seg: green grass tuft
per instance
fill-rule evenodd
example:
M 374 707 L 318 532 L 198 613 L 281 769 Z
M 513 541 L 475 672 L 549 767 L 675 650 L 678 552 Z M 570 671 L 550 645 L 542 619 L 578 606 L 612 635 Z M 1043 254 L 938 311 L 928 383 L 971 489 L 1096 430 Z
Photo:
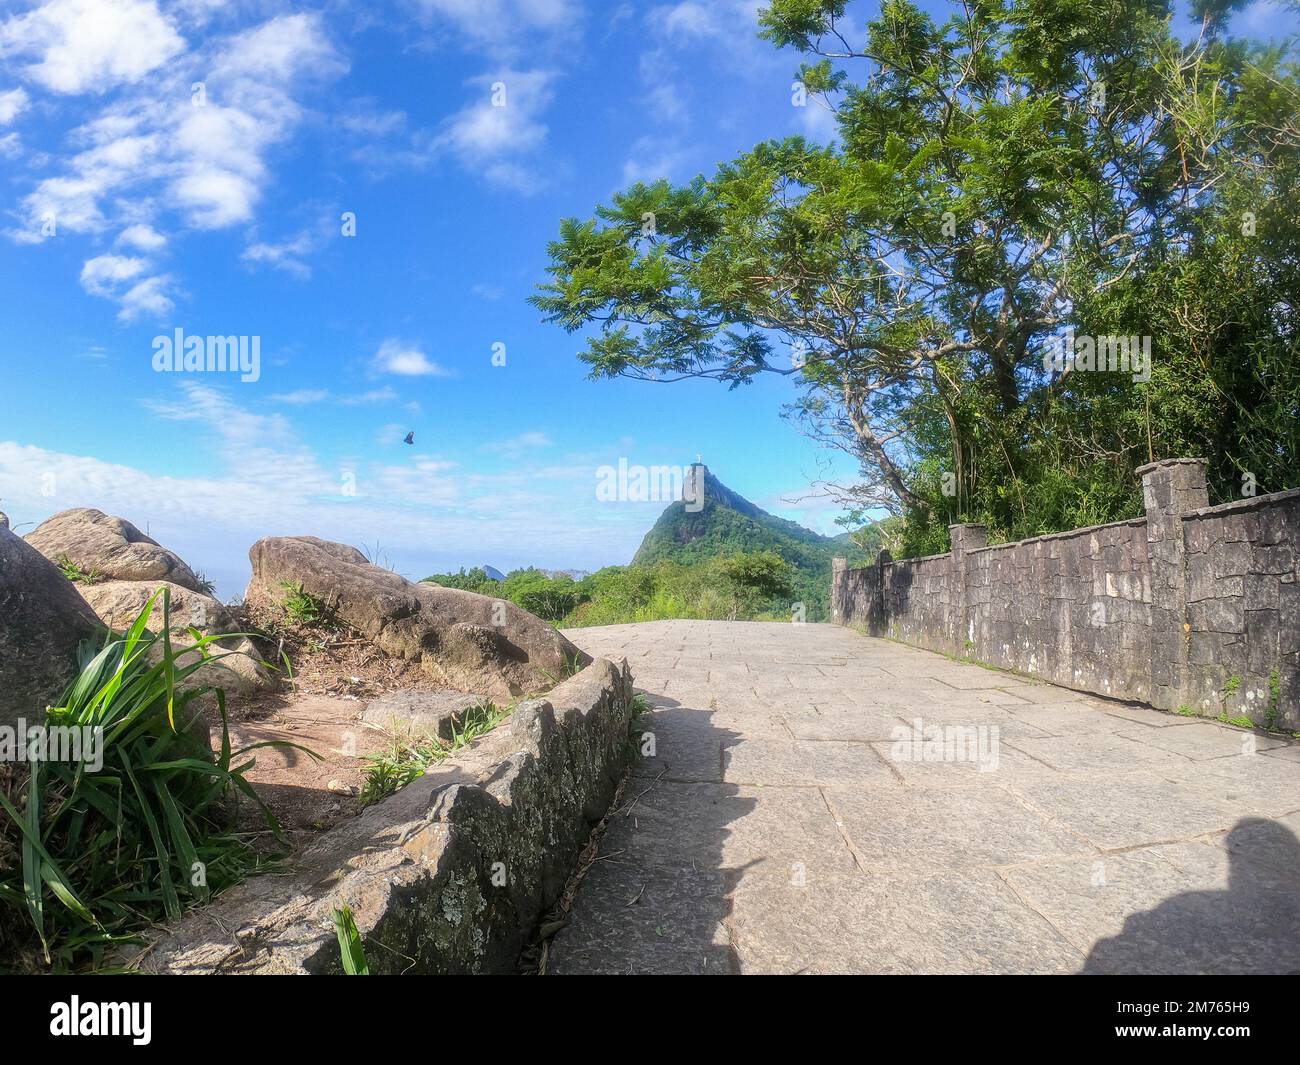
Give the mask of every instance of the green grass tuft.
M 346 975 L 369 975 L 368 965 L 364 952 L 362 940 L 350 907 L 346 905 L 332 910 L 332 916 L 340 948 L 342 965 Z
M 285 594 L 280 604 L 288 621 L 297 625 L 308 626 L 318 623 L 326 614 L 324 606 L 316 597 L 305 591 L 301 584 L 286 580 L 279 583 Z
M 510 715 L 514 708 L 499 709 L 489 700 L 468 709 L 455 720 L 451 741 L 431 737 L 409 740 L 395 740 L 389 750 L 366 756 L 369 763 L 359 797 L 360 806 L 364 808 L 379 801 L 420 778 L 428 768 L 440 762 L 462 747 L 495 728 Z
M 182 683 L 205 664 L 236 652 L 213 652 L 214 637 L 189 630 L 196 643 L 184 649 L 188 664 L 180 665 L 170 642 L 170 602 L 166 589 L 159 589 L 124 634 L 109 633 L 102 648 L 84 647 L 79 673 L 57 706 L 48 710 L 45 724 L 102 730 L 102 767 L 93 773 L 84 761 L 31 761 L 0 781 L 0 855 L 12 850 L 22 861 L 0 865 L 0 951 L 19 968 L 41 968 L 28 959 L 36 947 L 45 968 L 63 971 L 98 967 L 111 947 L 135 940 L 145 927 L 179 918 L 185 908 L 236 882 L 263 863 L 248 838 L 230 831 L 226 800 L 240 794 L 254 801 L 268 827 L 278 836 L 281 828 L 246 778 L 255 748 L 297 746 L 277 741 L 232 750 L 223 691 L 214 689 L 221 722 L 221 745 L 215 758 L 204 742 L 179 728 L 196 716 L 191 703 L 210 689 L 181 690 Z M 164 625 L 157 635 L 146 625 L 161 596 Z
M 95 584 L 102 580 L 102 574 L 96 569 L 84 570 L 65 553 L 57 559 L 56 564 L 68 580 L 77 583 Z

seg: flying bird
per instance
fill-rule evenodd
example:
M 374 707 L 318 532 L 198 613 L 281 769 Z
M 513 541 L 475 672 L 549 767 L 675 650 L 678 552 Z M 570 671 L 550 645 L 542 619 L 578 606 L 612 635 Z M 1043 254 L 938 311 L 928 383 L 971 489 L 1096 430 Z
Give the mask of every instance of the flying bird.
M 404 438 L 404 443 L 409 445 L 413 445 L 414 441 L 414 431 L 409 431 Z

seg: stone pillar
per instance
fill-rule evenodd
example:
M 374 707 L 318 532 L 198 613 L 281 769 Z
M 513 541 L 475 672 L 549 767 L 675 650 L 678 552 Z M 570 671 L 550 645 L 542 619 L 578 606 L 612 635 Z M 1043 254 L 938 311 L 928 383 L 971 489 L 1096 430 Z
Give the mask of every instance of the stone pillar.
M 970 623 L 965 555 L 970 551 L 987 547 L 987 527 L 980 523 L 961 523 L 949 526 L 951 549 L 950 553 L 953 597 L 952 614 L 955 628 L 952 637 L 952 653 L 963 658 L 968 653 L 965 644 Z
M 839 624 L 845 624 L 847 620 L 845 614 L 844 605 L 847 598 L 847 558 L 836 556 L 832 560 L 831 609 L 833 622 Z
M 885 591 L 885 567 L 892 562 L 892 555 L 888 549 L 882 547 L 877 554 L 875 566 L 875 583 L 872 600 L 869 609 L 868 623 L 870 632 L 889 634 L 889 621 Z
M 966 655 L 966 633 L 970 631 L 970 602 L 966 595 L 966 551 L 973 551 L 988 546 L 988 528 L 976 521 L 963 521 L 957 525 L 948 525 L 948 537 L 953 543 L 952 557 L 953 577 L 953 621 L 954 625 L 952 653 L 962 657 Z
M 1166 459 L 1139 467 L 1135 472 L 1142 477 L 1144 507 L 1146 514 L 1151 593 L 1151 627 L 1150 702 L 1159 709 L 1176 709 L 1186 701 L 1186 665 L 1188 652 L 1185 553 L 1181 515 L 1209 505 L 1206 481 L 1206 459 Z

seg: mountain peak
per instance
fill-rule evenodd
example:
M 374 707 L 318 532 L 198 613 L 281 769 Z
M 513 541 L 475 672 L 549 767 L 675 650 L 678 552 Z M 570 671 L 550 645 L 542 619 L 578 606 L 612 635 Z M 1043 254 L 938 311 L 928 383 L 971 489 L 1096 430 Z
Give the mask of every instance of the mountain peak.
M 692 472 L 703 469 L 703 506 L 679 500 L 669 505 L 647 533 L 632 563 L 650 565 L 669 562 L 691 565 L 740 552 L 776 551 L 795 571 L 796 600 L 805 603 L 812 621 L 825 616 L 833 557 L 840 554 L 855 557 L 862 554 L 841 539 L 823 536 L 794 522 L 768 513 L 721 482 L 701 460 L 691 465 Z

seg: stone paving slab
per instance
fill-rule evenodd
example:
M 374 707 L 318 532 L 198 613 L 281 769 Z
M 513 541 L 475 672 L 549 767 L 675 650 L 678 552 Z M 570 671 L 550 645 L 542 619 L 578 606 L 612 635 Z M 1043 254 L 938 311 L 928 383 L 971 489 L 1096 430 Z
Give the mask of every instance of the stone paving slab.
M 636 765 L 565 927 L 552 942 L 549 973 L 846 973 L 1295 972 L 1300 966 L 1300 743 L 1094 697 L 830 626 L 676 621 L 570 631 L 568 636 L 589 653 L 628 657 L 638 686 L 649 697 L 656 753 Z M 918 739 L 899 748 L 897 726 Z
M 853 854 L 844 846 L 843 835 L 819 788 L 789 787 L 774 802 L 771 788 L 666 782 L 643 793 L 639 787 L 626 794 L 623 808 L 608 825 L 603 853 L 617 856 L 619 861 L 633 861 L 642 867 L 655 866 L 706 868 L 711 864 L 726 869 L 746 868 L 777 877 L 791 877 L 801 870 L 814 873 L 852 873 L 858 868 Z M 682 833 L 683 824 L 696 826 L 696 832 Z
M 1254 861 L 1248 856 L 1234 861 L 1223 844 L 1195 841 L 1129 851 L 1100 858 L 1066 859 L 1006 871 L 1007 882 L 1072 943 L 1087 954 L 1083 972 L 1160 974 L 1283 973 L 1300 971 L 1300 870 Z M 1261 843 L 1266 850 L 1275 845 L 1276 822 L 1260 822 L 1229 834 L 1272 826 Z M 1248 854 L 1260 849 L 1261 839 L 1241 839 L 1240 848 Z
M 828 802 L 854 844 L 858 858 L 872 871 L 890 867 L 896 871 L 1002 866 L 1032 860 L 1081 853 L 1096 853 L 1096 849 L 1085 839 L 1029 807 L 1001 788 L 994 787 L 973 793 L 965 788 L 902 789 L 900 793 L 838 787 L 825 789 Z
M 960 876 L 937 874 L 923 877 L 883 874 L 811 878 L 803 885 L 765 882 L 746 876 L 735 889 L 731 927 L 741 973 L 789 973 L 852 974 L 907 973 L 1069 973 L 1079 967 L 1083 956 L 1042 918 L 1024 908 L 1013 892 L 989 870 L 967 870 Z

